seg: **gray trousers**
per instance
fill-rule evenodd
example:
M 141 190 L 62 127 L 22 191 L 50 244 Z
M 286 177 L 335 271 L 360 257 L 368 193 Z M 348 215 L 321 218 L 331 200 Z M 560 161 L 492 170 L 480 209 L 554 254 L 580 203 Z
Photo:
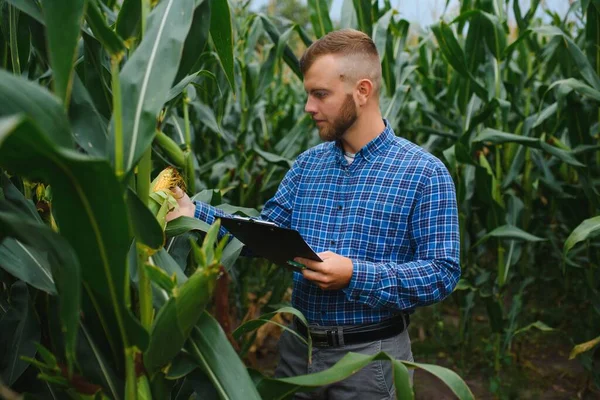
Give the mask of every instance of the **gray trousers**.
M 279 348 L 280 360 L 275 372 L 276 378 L 295 376 L 320 372 L 331 367 L 349 352 L 373 355 L 383 351 L 397 359 L 413 361 L 409 336 L 407 330 L 398 335 L 385 339 L 366 343 L 346 345 L 338 347 L 313 347 L 312 354 L 312 363 L 308 364 L 308 348 L 299 338 L 287 331 L 283 332 L 279 342 Z M 395 389 L 393 383 L 392 367 L 390 361 L 374 361 L 346 379 L 310 392 L 297 393 L 294 399 L 349 400 L 353 399 L 368 400 L 391 399 L 395 398 Z M 413 370 L 409 370 L 411 383 L 413 378 Z

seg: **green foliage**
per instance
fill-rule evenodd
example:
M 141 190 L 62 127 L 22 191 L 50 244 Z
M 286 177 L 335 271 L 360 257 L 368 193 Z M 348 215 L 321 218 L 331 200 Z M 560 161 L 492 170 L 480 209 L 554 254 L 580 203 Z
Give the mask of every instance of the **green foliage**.
M 291 275 L 262 261 L 238 260 L 243 244 L 219 233 L 221 226 L 183 217 L 167 223 L 165 216 L 177 203 L 167 187 L 151 193 L 150 180 L 169 165 L 178 168 L 193 197 L 232 213 L 256 216 L 263 202 L 271 196 L 296 155 L 319 140 L 301 106 L 304 98 L 295 46 L 313 40 L 302 25 L 247 12 L 247 5 L 235 9 L 223 0 L 102 1 L 88 0 L 67 5 L 27 0 L 0 0 L 0 268 L 0 370 L 2 381 L 17 391 L 59 398 L 184 398 L 214 395 L 232 399 L 277 398 L 345 378 L 374 360 L 389 360 L 385 353 L 366 358 L 352 355 L 331 370 L 287 382 L 275 379 L 255 380 L 242 360 L 252 339 L 241 337 L 242 349 L 236 353 L 230 329 L 226 332 L 209 313 L 219 316 L 218 300 L 228 299 L 224 275 L 231 276 L 233 310 L 248 311 L 251 291 L 269 307 L 285 302 Z M 376 27 L 390 64 L 395 58 L 394 31 L 406 35 L 408 25 L 394 21 L 388 6 L 384 22 L 377 24 L 380 13 L 362 1 L 361 23 Z M 448 369 L 393 361 L 398 392 L 411 397 L 407 368 L 428 368 L 462 398 L 472 397 L 464 382 Z M 311 2 L 313 20 L 321 35 L 334 29 L 325 1 Z M 400 83 L 407 79 L 406 74 L 395 77 Z
M 303 108 L 305 98 L 297 57 L 311 41 L 334 29 L 326 1 L 315 0 L 302 7 L 292 1 L 272 3 L 261 15 L 221 0 L 146 2 L 82 1 L 73 6 L 40 7 L 35 0 L 0 0 L 0 167 L 4 169 L 0 194 L 0 304 L 0 360 L 2 379 L 19 390 L 28 390 L 28 373 L 47 360 L 34 342 L 41 342 L 67 371 L 41 368 L 42 376 L 58 393 L 84 393 L 71 371 L 109 398 L 176 392 L 191 394 L 194 386 L 222 396 L 274 398 L 338 379 L 346 372 L 372 361 L 352 356 L 320 381 L 304 376 L 286 383 L 260 378 L 256 387 L 224 333 L 208 312 L 217 274 L 212 261 L 222 264 L 231 277 L 232 315 L 236 321 L 266 313 L 237 331 L 258 327 L 285 301 L 291 275 L 262 261 L 238 259 L 242 244 L 235 240 L 213 247 L 215 227 L 201 252 L 196 246 L 210 227 L 197 220 L 181 218 L 164 225 L 164 217 L 174 199 L 156 194 L 150 201 L 143 184 L 166 166 L 178 167 L 196 198 L 231 212 L 254 215 L 272 194 L 296 156 L 319 140 Z M 461 310 L 459 346 L 466 352 L 472 344 L 472 324 L 475 312 L 487 313 L 491 366 L 498 377 L 509 366 L 512 342 L 536 329 L 543 332 L 564 331 L 578 344 L 576 353 L 595 378 L 590 354 L 597 342 L 600 313 L 600 250 L 598 243 L 600 148 L 598 141 L 600 88 L 599 13 L 597 1 L 576 3 L 568 16 L 539 18 L 540 1 L 532 1 L 527 11 L 516 0 L 512 4 L 517 26 L 511 26 L 504 1 L 463 1 L 456 19 L 442 19 L 424 34 L 417 33 L 385 2 L 346 0 L 341 25 L 358 28 L 373 36 L 381 56 L 383 74 L 382 111 L 396 132 L 444 159 L 455 181 L 460 218 L 462 280 L 453 298 Z M 553 311 L 531 312 L 536 303 L 554 300 L 534 297 L 534 293 L 552 294 L 559 290 L 563 314 L 579 313 L 571 327 L 558 325 Z M 433 369 L 462 398 L 470 398 L 461 383 L 447 372 Z M 31 190 L 37 181 L 52 186 L 50 202 Z M 246 354 L 254 335 L 240 335 L 241 355 Z M 144 350 L 145 375 L 138 380 L 134 371 Z M 35 209 L 50 204 L 42 220 Z M 190 296 L 201 287 L 202 297 Z M 17 356 L 30 357 L 30 365 Z

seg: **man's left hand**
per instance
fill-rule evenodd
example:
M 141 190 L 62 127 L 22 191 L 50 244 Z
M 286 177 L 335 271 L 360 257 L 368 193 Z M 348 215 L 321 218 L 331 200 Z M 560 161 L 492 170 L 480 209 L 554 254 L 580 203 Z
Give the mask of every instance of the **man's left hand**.
M 320 262 L 302 258 L 296 258 L 293 260 L 304 265 L 308 268 L 302 271 L 303 276 L 317 285 L 324 290 L 335 290 L 347 287 L 352 277 L 353 271 L 353 264 L 351 259 L 329 251 L 318 253 L 318 255 L 324 261 Z

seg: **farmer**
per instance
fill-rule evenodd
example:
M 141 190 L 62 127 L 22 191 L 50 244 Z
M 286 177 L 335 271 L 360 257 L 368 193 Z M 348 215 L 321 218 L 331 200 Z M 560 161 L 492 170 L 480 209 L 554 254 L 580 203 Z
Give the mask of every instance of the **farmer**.
M 379 57 L 373 41 L 364 33 L 347 29 L 330 33 L 312 44 L 300 60 L 307 97 L 305 108 L 317 125 L 320 136 L 325 142 L 301 154 L 283 179 L 274 197 L 265 204 L 260 217 L 284 227 L 296 229 L 324 261 L 318 262 L 300 258 L 294 260 L 309 267 L 301 273 L 295 271 L 292 304 L 306 316 L 313 340 L 312 363 L 308 363 L 306 346 L 294 335 L 284 331 L 279 343 L 280 361 L 276 371 L 277 378 L 318 372 L 330 368 L 348 352 L 375 354 L 382 351 L 400 360 L 413 360 L 407 328 L 410 315 L 416 308 L 440 301 L 452 292 L 460 276 L 458 223 L 454 184 L 446 168 L 438 159 L 407 140 L 397 137 L 388 122 L 382 118 L 379 103 L 382 75 Z M 376 361 L 344 380 L 309 393 L 298 393 L 297 398 L 342 399 L 374 399 L 393 398 L 394 392 L 391 362 Z M 210 224 L 222 212 L 204 203 L 195 204 L 177 187 L 179 210 L 169 213 L 169 220 L 182 215 L 194 216 Z M 294 320 L 294 328 L 302 335 L 306 335 L 306 328 Z

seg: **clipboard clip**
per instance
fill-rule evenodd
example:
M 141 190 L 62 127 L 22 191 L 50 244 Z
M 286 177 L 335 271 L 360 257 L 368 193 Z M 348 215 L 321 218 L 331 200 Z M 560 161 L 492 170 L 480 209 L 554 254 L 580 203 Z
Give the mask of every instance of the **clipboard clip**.
M 276 223 L 256 218 L 252 218 L 244 217 L 236 215 L 233 215 L 232 219 L 235 220 L 246 222 L 257 223 L 255 224 L 266 225 L 275 227 L 279 227 Z

